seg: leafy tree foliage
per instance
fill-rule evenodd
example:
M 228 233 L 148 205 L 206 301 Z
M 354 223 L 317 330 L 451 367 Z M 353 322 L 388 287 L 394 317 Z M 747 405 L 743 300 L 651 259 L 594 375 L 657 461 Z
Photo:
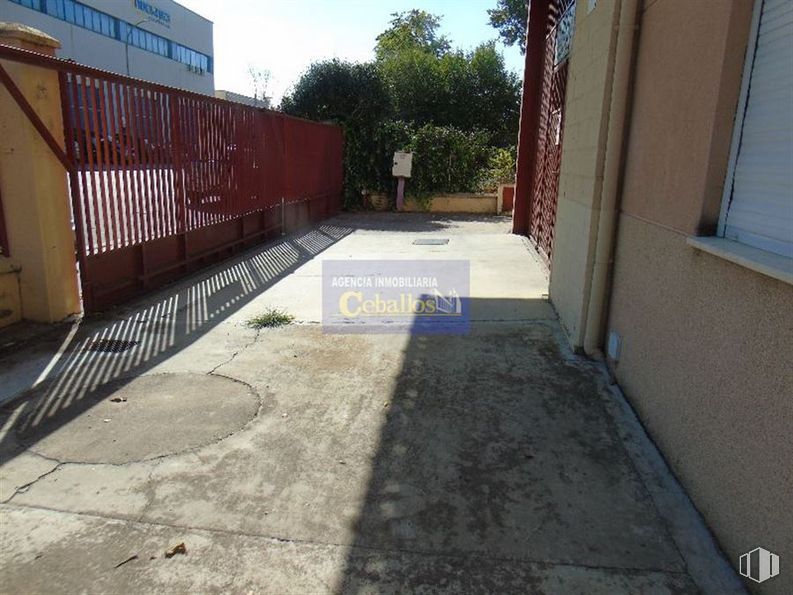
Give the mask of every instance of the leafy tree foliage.
M 484 191 L 491 192 L 495 192 L 500 184 L 514 184 L 516 171 L 516 146 L 504 148 L 500 148 L 494 147 L 490 154 L 487 166 L 482 175 L 481 186 Z
M 379 70 L 373 63 L 355 64 L 334 59 L 312 64 L 302 76 L 292 91 L 282 99 L 281 108 L 285 113 L 322 121 L 329 120 L 340 122 L 364 118 L 377 121 L 388 116 L 391 112 L 390 98 Z
M 444 36 L 437 35 L 440 24 L 440 18 L 423 10 L 414 9 L 406 12 L 393 13 L 389 28 L 376 38 L 375 54 L 379 60 L 395 54 L 410 50 L 417 50 L 428 53 L 437 57 L 442 55 L 450 49 L 450 41 Z
M 487 10 L 491 26 L 498 30 L 500 36 L 506 45 L 513 45 L 517 44 L 523 54 L 526 50 L 526 28 L 528 17 L 528 8 L 529 0 L 498 0 L 496 8 Z
M 493 42 L 483 44 L 469 52 L 451 50 L 449 40 L 438 34 L 440 17 L 418 10 L 394 14 L 388 29 L 377 37 L 376 59 L 373 63 L 357 64 L 336 60 L 314 63 L 304 74 L 291 92 L 282 101 L 281 109 L 287 113 L 312 119 L 337 121 L 345 127 L 345 172 L 346 206 L 359 206 L 362 192 L 390 191 L 394 182 L 390 172 L 394 150 L 410 150 L 415 153 L 414 172 L 407 191 L 415 195 L 437 191 L 470 191 L 479 187 L 488 170 L 488 162 L 495 146 L 504 147 L 514 144 L 517 134 L 519 99 L 519 83 L 516 76 L 508 71 Z

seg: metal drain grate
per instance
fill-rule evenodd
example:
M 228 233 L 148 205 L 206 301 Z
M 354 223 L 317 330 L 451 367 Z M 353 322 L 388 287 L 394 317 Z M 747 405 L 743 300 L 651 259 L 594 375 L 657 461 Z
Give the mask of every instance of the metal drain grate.
M 444 245 L 448 244 L 449 240 L 448 238 L 432 238 L 428 239 L 417 239 L 413 241 L 413 245 Z
M 88 348 L 88 350 L 94 352 L 117 353 L 121 353 L 130 349 L 139 344 L 139 341 L 133 341 L 114 339 L 101 339 L 93 342 Z

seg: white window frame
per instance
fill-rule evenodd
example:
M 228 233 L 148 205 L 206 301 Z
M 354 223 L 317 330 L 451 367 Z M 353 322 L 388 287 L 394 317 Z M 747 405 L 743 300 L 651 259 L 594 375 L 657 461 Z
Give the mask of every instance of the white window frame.
M 751 76 L 755 58 L 760 22 L 764 0 L 755 0 L 750 28 L 749 37 L 745 57 L 738 106 L 734 122 L 730 151 L 730 155 L 723 190 L 720 213 L 717 230 L 717 237 L 725 238 L 726 221 L 734 186 L 734 177 L 742 136 L 748 99 Z
M 686 243 L 694 248 L 724 259 L 756 272 L 776 279 L 793 286 L 793 259 L 725 237 L 727 216 L 733 192 L 735 171 L 741 142 L 750 86 L 752 70 L 754 65 L 760 23 L 764 0 L 755 0 L 746 51 L 740 89 L 739 100 L 734 121 L 728 165 L 726 173 L 716 236 L 704 237 L 689 236 Z

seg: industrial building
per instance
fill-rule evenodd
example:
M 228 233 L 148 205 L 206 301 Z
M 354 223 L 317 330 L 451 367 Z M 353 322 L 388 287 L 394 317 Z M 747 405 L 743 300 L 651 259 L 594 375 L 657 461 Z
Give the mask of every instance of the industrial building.
M 0 21 L 17 22 L 36 28 L 58 39 L 62 45 L 57 56 L 91 66 L 143 79 L 210 95 L 214 94 L 213 59 L 213 26 L 212 22 L 172 0 L 27 0 L 0 0 Z

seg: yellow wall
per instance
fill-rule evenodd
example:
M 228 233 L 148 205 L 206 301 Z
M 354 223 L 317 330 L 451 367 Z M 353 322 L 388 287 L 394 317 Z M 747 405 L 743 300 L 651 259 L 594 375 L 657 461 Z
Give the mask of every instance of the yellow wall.
M 449 194 L 433 196 L 428 209 L 422 208 L 421 204 L 410 198 L 406 198 L 403 210 L 406 212 L 418 212 L 451 213 L 496 214 L 497 210 L 497 195 L 490 195 Z
M 21 303 L 18 272 L 16 268 L 4 257 L 0 257 L 0 328 L 7 326 L 21 319 Z
M 10 95 L 5 86 L 0 86 L 0 193 L 2 197 L 10 250 L 6 265 L 18 268 L 22 318 L 54 323 L 80 311 L 74 237 L 70 220 L 70 204 L 65 169 Z M 63 147 L 64 142 L 58 76 L 53 70 L 3 60 L 2 64 L 47 127 Z M 9 39 L 0 36 L 0 42 L 8 43 Z

